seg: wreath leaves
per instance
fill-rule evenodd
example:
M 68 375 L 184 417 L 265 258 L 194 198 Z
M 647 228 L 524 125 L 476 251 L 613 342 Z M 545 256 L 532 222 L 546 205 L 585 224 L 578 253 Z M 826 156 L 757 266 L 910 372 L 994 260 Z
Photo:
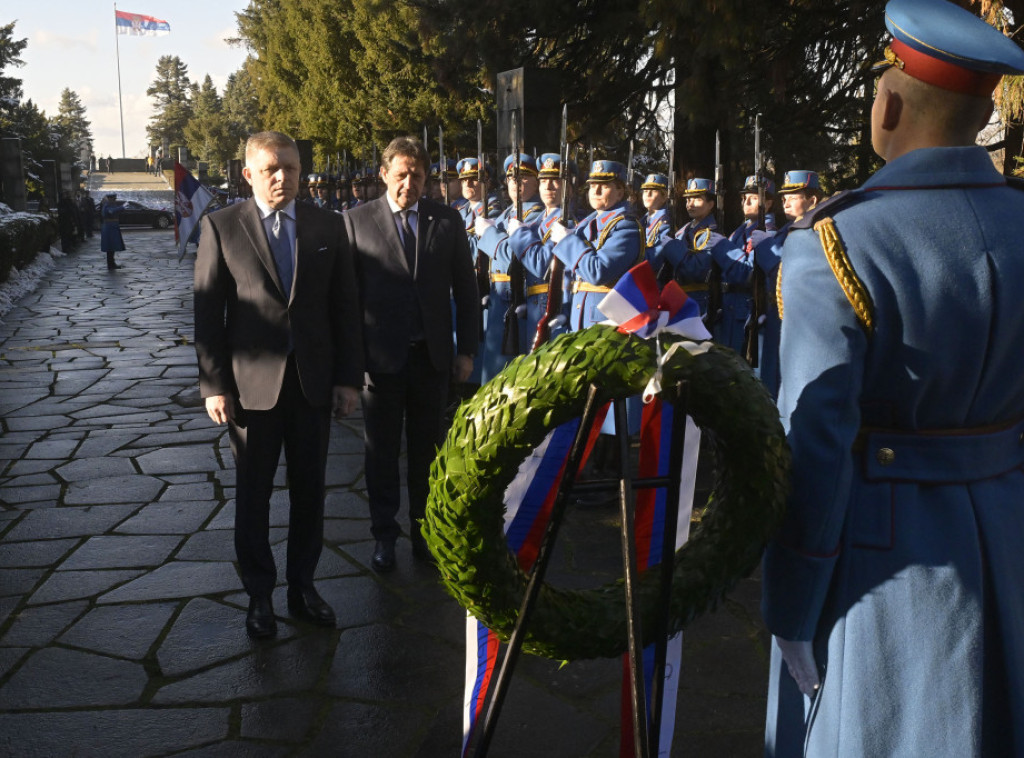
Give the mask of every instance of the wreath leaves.
M 639 394 L 656 367 L 655 344 L 601 325 L 563 335 L 530 355 L 520 356 L 460 408 L 431 471 L 430 498 L 422 532 L 436 560 L 443 585 L 460 604 L 505 640 L 514 628 L 527 580 L 506 544 L 503 528 L 504 493 L 522 462 L 553 428 L 582 414 L 586 387 L 596 382 L 614 399 Z M 686 545 L 676 555 L 669 618 L 670 635 L 682 629 L 699 614 L 714 608 L 728 590 L 757 566 L 765 544 L 782 520 L 788 488 L 789 452 L 774 404 L 765 389 L 734 352 L 715 345 L 697 355 L 677 349 L 663 368 L 663 387 L 689 381 L 689 413 L 700 428 L 711 429 L 718 475 L 705 512 Z M 535 654 L 566 660 L 619 656 L 627 647 L 625 592 L 621 580 L 593 589 L 568 591 L 544 584 L 530 621 L 524 649 Z M 650 635 L 659 590 L 657 571 L 644 573 L 639 584 L 642 629 Z M 677 339 L 663 337 L 663 350 Z

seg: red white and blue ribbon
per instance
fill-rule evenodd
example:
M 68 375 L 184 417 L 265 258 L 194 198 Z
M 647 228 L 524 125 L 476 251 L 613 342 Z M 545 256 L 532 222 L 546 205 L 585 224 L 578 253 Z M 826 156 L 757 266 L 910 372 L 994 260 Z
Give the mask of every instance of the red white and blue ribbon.
M 505 536 L 523 571 L 529 571 L 534 563 L 564 472 L 567 458 L 579 424 L 578 418 L 553 430 L 522 464 L 506 493 Z M 672 345 L 696 353 L 707 348 L 690 341 L 711 339 L 700 318 L 699 306 L 673 281 L 660 293 L 652 267 L 646 261 L 630 270 L 598 305 L 602 313 L 621 331 L 649 339 L 663 332 L 678 334 L 687 340 Z M 635 521 L 638 566 L 642 571 L 660 563 L 665 512 L 667 507 L 678 507 L 678 521 L 675 545 L 678 551 L 688 536 L 701 431 L 687 417 L 679 501 L 669 505 L 665 489 L 640 490 L 636 498 Z M 464 713 L 463 755 L 467 754 L 478 718 L 482 714 L 497 658 L 498 640 L 496 635 L 467 613 L 466 638 L 467 650 Z M 644 409 L 641 426 L 640 477 L 669 475 L 673 407 L 653 398 L 660 390 L 660 366 L 671 352 L 659 359 L 659 366 L 647 389 L 652 395 Z M 682 642 L 681 633 L 670 639 L 664 679 L 660 742 L 662 755 L 669 755 L 672 741 Z M 623 677 L 624 709 L 622 723 L 622 744 L 632 753 L 632 721 L 628 677 Z M 600 431 L 607 405 L 596 418 L 581 464 L 585 463 Z M 643 652 L 648 703 L 653 672 L 653 645 Z
M 581 420 L 576 419 L 555 428 L 521 465 L 505 494 L 504 530 L 508 547 L 515 555 L 521 569 L 527 573 L 535 562 L 565 470 L 567 459 Z M 466 619 L 466 662 L 463 719 L 463 756 L 467 753 L 478 720 L 482 714 L 496 663 L 499 644 L 498 636 L 468 613 Z M 585 448 L 581 466 L 585 463 L 598 436 L 603 418 L 607 411 L 607 405 L 597 415 Z

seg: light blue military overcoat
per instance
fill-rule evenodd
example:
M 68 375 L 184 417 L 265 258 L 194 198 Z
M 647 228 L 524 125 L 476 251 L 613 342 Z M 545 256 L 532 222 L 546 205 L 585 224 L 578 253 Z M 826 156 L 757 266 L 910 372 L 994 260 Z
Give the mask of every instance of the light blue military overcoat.
M 1007 186 L 983 147 L 918 149 L 891 161 L 849 199 L 826 204 L 797 223 L 785 242 L 781 268 L 782 317 L 780 411 L 793 453 L 793 490 L 785 526 L 767 550 L 764 565 L 764 617 L 771 632 L 785 639 L 813 640 L 823 685 L 813 705 L 797 693 L 774 650 L 767 737 L 768 756 L 802 755 L 804 708 L 808 707 L 807 756 L 1024 756 L 1024 256 L 1024 192 Z
M 488 229 L 478 242 L 478 248 L 490 257 L 490 276 L 491 282 L 485 339 L 485 347 L 482 371 L 482 382 L 486 382 L 498 374 L 515 356 L 502 354 L 502 343 L 505 315 L 511 305 L 511 286 L 507 279 L 509 266 L 512 260 L 512 253 L 508 246 L 507 222 L 516 216 L 515 203 L 501 213 L 495 226 Z M 544 206 L 535 198 L 522 202 L 523 222 L 539 219 Z M 529 346 L 524 312 L 520 317 L 519 340 L 519 354 L 528 352 Z

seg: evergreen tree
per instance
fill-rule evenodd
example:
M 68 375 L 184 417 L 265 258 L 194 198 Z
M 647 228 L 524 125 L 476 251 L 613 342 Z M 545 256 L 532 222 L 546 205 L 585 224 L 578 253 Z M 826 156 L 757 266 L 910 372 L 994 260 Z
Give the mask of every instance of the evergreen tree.
M 222 101 L 208 73 L 193 100 L 193 114 L 184 131 L 185 141 L 190 153 L 210 163 L 211 168 L 215 174 L 233 154 L 236 140 L 231 130 L 229 120 L 223 109 Z
M 6 25 L 0 27 L 0 136 L 6 137 L 17 136 L 15 125 L 15 112 L 21 100 L 22 94 L 22 80 L 6 75 L 5 71 L 11 67 L 20 67 L 25 65 L 20 56 L 27 44 L 27 39 L 14 40 L 14 21 Z
M 224 91 L 222 102 L 223 110 L 228 121 L 230 133 L 236 145 L 245 141 L 248 136 L 260 130 L 262 122 L 259 97 L 250 69 L 252 62 L 251 58 L 245 61 L 240 69 L 229 76 Z M 242 157 L 236 149 L 231 157 Z
M 77 94 L 66 87 L 62 92 L 57 115 L 50 120 L 51 129 L 57 137 L 60 161 L 85 166 L 92 151 L 93 142 L 90 122 L 85 118 L 86 111 Z
M 192 115 L 192 95 L 195 87 L 189 79 L 187 67 L 177 56 L 161 56 L 156 67 L 156 76 L 147 91 L 147 95 L 155 99 L 154 113 L 147 128 L 147 135 L 151 144 L 161 144 L 166 138 L 172 146 L 185 144 L 185 129 Z

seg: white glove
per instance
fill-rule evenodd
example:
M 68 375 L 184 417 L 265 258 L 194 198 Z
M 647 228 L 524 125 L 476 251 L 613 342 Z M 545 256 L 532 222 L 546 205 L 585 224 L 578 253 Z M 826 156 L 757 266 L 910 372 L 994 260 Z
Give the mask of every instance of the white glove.
M 482 237 L 487 230 L 495 225 L 494 221 L 479 216 L 474 223 L 474 231 L 478 237 Z
M 774 639 L 781 652 L 790 674 L 796 682 L 798 687 L 803 694 L 811 697 L 815 695 L 820 685 L 820 680 L 816 663 L 814 659 L 812 641 L 789 641 L 775 636 Z
M 516 230 L 522 226 L 522 222 L 518 219 L 514 218 L 508 221 L 506 225 L 507 232 L 510 237 Z
M 550 240 L 557 244 L 569 234 L 569 230 L 560 222 L 555 222 L 550 228 Z

